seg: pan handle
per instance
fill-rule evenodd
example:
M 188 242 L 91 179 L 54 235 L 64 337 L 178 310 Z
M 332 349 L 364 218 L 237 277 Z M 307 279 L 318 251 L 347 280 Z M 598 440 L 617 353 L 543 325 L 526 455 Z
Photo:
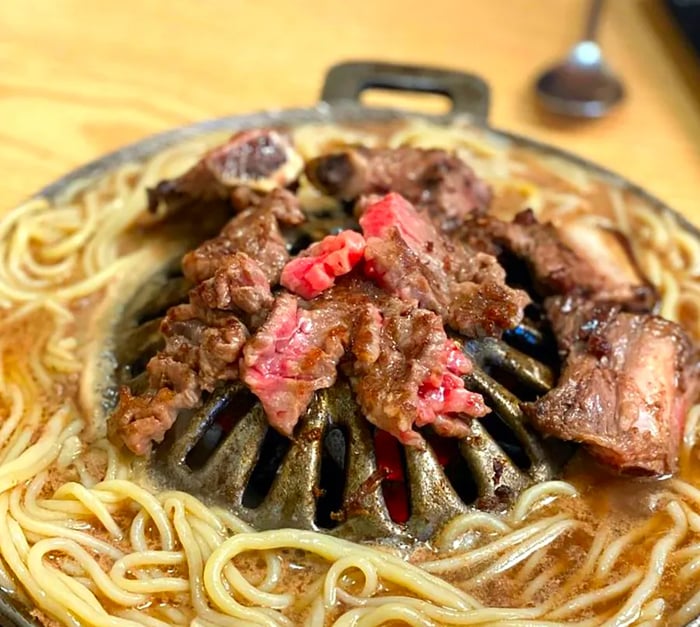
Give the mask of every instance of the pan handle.
M 331 67 L 326 75 L 321 96 L 322 100 L 329 103 L 349 100 L 357 102 L 361 93 L 366 89 L 377 88 L 399 91 L 433 93 L 445 96 L 452 102 L 452 113 L 467 113 L 479 122 L 486 123 L 488 116 L 490 96 L 488 84 L 481 78 L 473 74 L 430 67 L 376 62 L 344 62 Z

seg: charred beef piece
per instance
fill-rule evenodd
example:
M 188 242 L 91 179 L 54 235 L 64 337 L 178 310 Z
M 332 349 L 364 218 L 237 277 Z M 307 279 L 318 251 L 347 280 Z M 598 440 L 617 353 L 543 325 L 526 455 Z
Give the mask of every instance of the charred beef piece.
M 109 438 L 116 444 L 123 444 L 131 451 L 137 455 L 146 455 L 150 453 L 153 443 L 162 441 L 166 433 L 174 423 L 180 410 L 188 405 L 188 400 L 177 398 L 177 394 L 169 388 L 150 390 L 140 395 L 134 395 L 128 387 L 122 387 L 119 391 L 119 403 L 115 412 L 111 415 L 107 424 Z
M 470 221 L 463 226 L 461 232 L 468 243 L 496 255 L 505 250 L 526 262 L 533 277 L 536 289 L 544 296 L 555 295 L 580 294 L 595 300 L 622 303 L 629 310 L 650 311 L 658 299 L 655 290 L 641 278 L 619 273 L 616 266 L 610 267 L 606 265 L 606 257 L 602 257 L 596 264 L 595 255 L 581 255 L 565 243 L 556 228 L 550 223 L 539 223 L 530 209 L 517 214 L 512 222 L 504 222 L 492 216 L 482 216 Z
M 249 209 L 237 215 L 226 224 L 218 236 L 205 242 L 197 248 L 184 256 L 182 265 L 185 276 L 196 284 L 213 277 L 217 269 L 222 268 L 226 257 L 239 253 L 244 253 L 257 264 L 269 283 L 274 284 L 278 282 L 280 273 L 285 264 L 290 259 L 286 243 L 282 235 L 281 226 L 292 226 L 302 223 L 305 218 L 299 207 L 297 199 L 292 193 L 282 189 L 276 189 L 265 196 L 258 206 Z
M 677 324 L 649 314 L 622 312 L 620 305 L 593 303 L 580 297 L 554 297 L 546 301 L 546 310 L 565 360 L 562 373 L 556 387 L 534 403 L 525 406 L 527 415 L 538 430 L 561 439 L 584 443 L 593 455 L 614 468 L 630 473 L 660 475 L 675 472 L 685 414 L 697 391 L 698 375 L 697 355 L 690 340 Z
M 343 200 L 354 200 L 363 195 L 398 192 L 419 208 L 427 210 L 442 230 L 451 230 L 473 213 L 482 214 L 487 210 L 491 197 L 491 191 L 462 160 L 442 150 L 428 150 L 405 147 L 394 149 L 372 149 L 358 147 L 323 156 L 308 162 L 305 172 L 312 183 L 323 192 Z
M 149 361 L 147 368 L 151 390 L 140 396 L 133 396 L 128 388 L 121 388 L 118 407 L 110 418 L 108 426 L 111 439 L 121 440 L 134 453 L 141 455 L 149 453 L 153 442 L 160 442 L 175 420 L 180 410 L 194 407 L 199 403 L 203 390 L 212 391 L 219 382 L 238 379 L 238 358 L 249 334 L 242 322 L 233 313 L 203 309 L 189 303 L 170 308 L 161 325 L 161 331 L 166 340 L 165 347 Z
M 202 391 L 212 391 L 219 382 L 236 380 L 238 376 L 238 357 L 249 335 L 245 326 L 234 313 L 201 307 L 196 303 L 188 303 L 170 308 L 161 325 L 161 331 L 166 341 L 165 348 L 149 361 L 147 368 L 151 386 L 155 388 L 169 387 L 196 403 Z
M 360 406 L 369 421 L 408 444 L 420 444 L 423 440 L 411 427 L 431 424 L 442 435 L 462 436 L 469 432 L 464 416 L 482 416 L 488 411 L 480 395 L 465 390 L 461 375 L 470 372 L 471 363 L 454 343 L 448 340 L 439 316 L 391 296 L 361 278 L 349 276 L 310 302 L 288 294 L 279 296 L 272 313 L 265 324 L 245 346 L 241 364 L 242 378 L 262 402 L 271 425 L 286 436 L 291 436 L 295 426 L 311 401 L 314 391 L 329 387 L 335 383 L 339 366 L 349 377 Z
M 226 255 L 214 272 L 213 276 L 205 280 L 193 288 L 190 298 L 200 303 L 203 308 L 233 311 L 239 311 L 252 315 L 271 308 L 273 303 L 273 298 L 268 278 L 258 262 L 241 251 Z
M 249 328 L 253 330 L 264 320 L 273 303 L 271 287 L 289 256 L 278 223 L 296 224 L 304 219 L 294 196 L 283 190 L 274 190 L 258 206 L 236 216 L 226 225 L 218 237 L 206 242 L 183 258 L 183 272 L 195 285 L 190 291 L 188 303 L 170 308 L 161 324 L 161 332 L 165 340 L 165 347 L 149 361 L 147 368 L 150 390 L 141 396 L 133 396 L 128 389 L 121 390 L 119 403 L 109 422 L 110 435 L 115 440 L 122 440 L 129 449 L 138 454 L 148 454 L 153 442 L 160 442 L 175 420 L 180 410 L 194 407 L 199 404 L 203 391 L 213 391 L 218 384 L 239 379 L 238 363 L 242 349 L 249 337 Z
M 186 173 L 174 179 L 160 181 L 154 188 L 147 190 L 149 211 L 156 212 L 163 206 L 168 214 L 201 202 L 224 201 L 230 200 L 236 204 L 243 202 L 246 206 L 255 200 L 250 197 L 250 188 L 267 192 L 276 187 L 285 187 L 297 178 L 303 164 L 301 157 L 295 152 L 288 134 L 272 129 L 256 129 L 237 132 L 224 144 L 209 151 Z M 248 191 L 244 192 L 245 200 L 236 194 L 236 189 L 244 185 Z
M 353 340 L 352 350 L 354 360 L 346 364 L 344 368 L 350 379 L 357 401 L 368 420 L 379 428 L 392 434 L 404 444 L 419 446 L 423 443 L 422 436 L 412 428 L 430 424 L 437 433 L 446 437 L 464 437 L 470 433 L 469 424 L 470 417 L 481 417 L 490 411 L 485 405 L 481 395 L 466 390 L 461 376 L 471 372 L 472 364 L 455 343 L 447 338 L 442 322 L 438 316 L 430 311 L 414 307 L 401 300 L 383 295 L 355 308 L 357 325 Z
M 420 214 L 400 195 L 392 193 L 380 200 L 366 206 L 360 221 L 367 243 L 365 250 L 365 273 L 385 289 L 405 300 L 417 302 L 420 306 L 438 313 L 446 323 L 456 330 L 470 337 L 499 335 L 503 331 L 515 327 L 522 319 L 524 307 L 530 302 L 526 292 L 505 285 L 505 272 L 492 255 L 470 251 L 461 243 L 456 242 L 438 232 L 433 223 Z

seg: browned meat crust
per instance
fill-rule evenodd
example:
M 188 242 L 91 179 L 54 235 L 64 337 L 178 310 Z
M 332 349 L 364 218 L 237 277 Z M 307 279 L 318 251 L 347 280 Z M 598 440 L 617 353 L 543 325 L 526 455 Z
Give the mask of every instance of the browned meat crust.
M 678 324 L 649 314 L 623 312 L 617 304 L 596 304 L 579 297 L 556 297 L 547 301 L 546 310 L 565 360 L 563 371 L 556 387 L 536 402 L 524 408 L 537 430 L 562 439 L 584 443 L 593 454 L 610 465 L 623 471 L 645 474 L 667 474 L 676 470 L 682 428 L 688 407 L 696 395 L 698 367 L 697 355 L 691 342 Z
M 111 439 L 121 440 L 136 454 L 146 454 L 154 441 L 160 443 L 181 409 L 196 407 L 204 391 L 212 391 L 218 384 L 239 379 L 238 362 L 242 349 L 249 337 L 249 329 L 255 329 L 265 318 L 273 302 L 270 281 L 276 282 L 283 266 L 289 258 L 279 223 L 296 224 L 304 219 L 293 195 L 283 190 L 275 190 L 256 206 L 234 217 L 216 238 L 207 241 L 183 258 L 183 272 L 195 285 L 189 294 L 189 302 L 169 309 L 161 325 L 161 332 L 165 339 L 165 348 L 151 359 L 147 367 L 151 391 L 137 398 L 125 389 L 121 390 L 119 403 L 108 424 Z
M 462 230 L 465 239 L 481 249 L 497 255 L 505 249 L 527 263 L 537 290 L 544 296 L 554 295 L 579 294 L 594 300 L 618 302 L 633 310 L 648 311 L 652 309 L 658 297 L 652 286 L 640 278 L 638 282 L 631 282 L 628 277 L 613 274 L 607 269 L 598 268 L 567 245 L 561 238 L 555 227 L 550 223 L 543 224 L 537 221 L 531 210 L 519 213 L 512 222 L 504 222 L 492 216 L 481 216 L 465 224 Z
M 305 171 L 311 182 L 323 192 L 344 200 L 354 200 L 363 195 L 396 192 L 418 207 L 427 211 L 441 229 L 448 231 L 453 229 L 473 213 L 481 214 L 487 210 L 491 197 L 491 191 L 462 160 L 442 150 L 427 150 L 406 147 L 395 149 L 371 149 L 356 147 L 308 161 Z
M 397 194 L 389 194 L 383 200 L 367 204 L 360 220 L 367 242 L 365 253 L 365 272 L 384 288 L 404 299 L 414 300 L 421 306 L 438 313 L 449 326 L 468 336 L 499 335 L 505 330 L 513 328 L 522 320 L 524 307 L 531 301 L 524 291 L 511 288 L 505 282 L 505 271 L 491 254 L 472 251 L 438 232 L 434 224 Z
M 218 236 L 205 242 L 196 249 L 186 254 L 183 259 L 182 265 L 185 276 L 196 284 L 212 277 L 221 265 L 223 259 L 238 252 L 244 253 L 258 264 L 269 283 L 276 284 L 282 269 L 289 259 L 289 254 L 281 230 L 281 225 L 296 225 L 302 223 L 305 218 L 299 207 L 296 197 L 286 190 L 276 189 L 265 197 L 259 204 L 237 215 L 226 224 Z

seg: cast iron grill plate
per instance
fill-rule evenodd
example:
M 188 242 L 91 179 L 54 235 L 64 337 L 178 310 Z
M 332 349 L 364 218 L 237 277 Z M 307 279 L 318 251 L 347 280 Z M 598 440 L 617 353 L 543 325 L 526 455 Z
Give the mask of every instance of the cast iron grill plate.
M 570 452 L 562 443 L 543 440 L 527 426 L 519 405 L 548 391 L 556 375 L 556 356 L 550 337 L 529 320 L 500 339 L 488 338 L 464 341 L 463 348 L 476 365 L 466 380 L 467 387 L 482 394 L 493 413 L 472 423 L 472 435 L 461 440 L 441 438 L 425 429 L 426 448 L 396 446 L 403 472 L 400 479 L 390 478 L 377 462 L 375 428 L 363 417 L 347 382 L 340 377 L 334 387 L 317 392 L 290 441 L 270 428 L 259 400 L 241 383 L 224 384 L 207 397 L 200 408 L 182 412 L 162 444 L 157 447 L 148 464 L 155 480 L 165 487 L 182 490 L 227 508 L 258 529 L 289 527 L 318 530 L 355 540 L 395 539 L 408 542 L 429 540 L 444 524 L 457 515 L 477 509 L 504 509 L 525 487 L 555 477 Z M 115 385 L 128 385 L 135 394 L 147 388 L 146 363 L 164 345 L 158 326 L 168 307 L 186 301 L 189 286 L 174 262 L 149 278 L 126 306 L 114 328 Z M 291 251 L 298 250 L 327 234 L 349 226 L 347 216 L 322 214 L 287 235 Z M 398 490 L 408 509 L 400 521 L 387 506 L 388 493 Z

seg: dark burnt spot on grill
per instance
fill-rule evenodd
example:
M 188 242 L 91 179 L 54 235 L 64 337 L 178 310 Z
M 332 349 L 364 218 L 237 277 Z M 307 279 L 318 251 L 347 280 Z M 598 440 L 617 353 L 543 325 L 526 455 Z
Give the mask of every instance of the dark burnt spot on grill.
M 507 486 L 503 485 L 499 485 L 494 491 L 495 496 L 503 501 L 508 501 L 512 499 L 513 493 L 511 489 Z
M 502 460 L 498 459 L 493 459 L 493 479 L 494 483 L 499 483 L 504 470 L 505 465 Z
M 376 469 L 370 476 L 366 478 L 354 492 L 348 494 L 342 508 L 331 514 L 333 519 L 339 522 L 344 522 L 352 518 L 366 516 L 371 513 L 363 503 L 366 501 L 367 497 L 376 494 L 385 478 L 387 473 L 386 469 L 382 470 Z
M 323 430 L 320 428 L 315 428 L 309 430 L 304 433 L 304 437 L 306 441 L 312 441 L 321 439 L 323 435 Z

